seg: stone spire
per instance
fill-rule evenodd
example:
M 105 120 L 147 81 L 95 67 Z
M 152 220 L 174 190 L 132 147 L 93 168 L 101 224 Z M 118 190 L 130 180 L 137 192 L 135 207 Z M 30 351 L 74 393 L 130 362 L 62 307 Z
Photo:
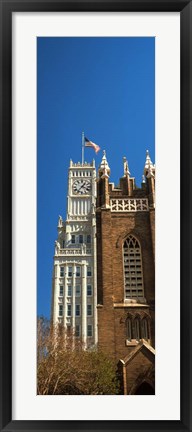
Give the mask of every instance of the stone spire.
M 103 150 L 103 155 L 101 163 L 99 167 L 98 173 L 99 171 L 99 176 L 102 178 L 108 178 L 110 174 L 110 170 L 106 156 L 106 152 L 107 151 Z
M 155 166 L 152 162 L 149 155 L 149 151 L 147 149 L 146 156 L 146 160 L 144 170 L 144 174 L 146 178 L 146 182 L 149 200 L 149 204 L 150 208 L 154 208 L 155 206 Z
M 146 160 L 144 170 L 144 174 L 147 178 L 151 178 L 149 177 L 154 176 L 155 168 L 155 167 L 152 162 L 149 154 L 149 152 L 147 149 L 146 154 Z
M 127 159 L 125 158 L 127 157 L 123 157 L 124 172 L 124 178 L 126 176 L 130 176 L 130 173 Z

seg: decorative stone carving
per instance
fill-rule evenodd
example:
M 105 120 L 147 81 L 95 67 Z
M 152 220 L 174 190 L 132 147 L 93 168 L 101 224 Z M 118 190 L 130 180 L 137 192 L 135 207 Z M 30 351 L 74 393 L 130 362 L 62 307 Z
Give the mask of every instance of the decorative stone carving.
M 55 244 L 55 255 L 57 255 L 60 251 L 60 244 L 56 239 Z
M 63 225 L 63 220 L 61 216 L 59 215 L 58 223 L 58 227 L 62 227 Z
M 114 212 L 128 212 L 145 211 L 149 211 L 148 199 L 146 198 L 142 198 L 140 199 L 111 199 L 110 201 L 111 207 L 111 211 Z

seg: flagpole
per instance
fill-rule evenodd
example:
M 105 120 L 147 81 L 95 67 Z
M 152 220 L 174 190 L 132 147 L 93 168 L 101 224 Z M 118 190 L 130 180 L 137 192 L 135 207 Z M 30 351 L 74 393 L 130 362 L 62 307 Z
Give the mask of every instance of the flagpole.
M 84 147 L 85 141 L 84 136 L 84 132 L 82 132 L 82 166 L 84 163 Z

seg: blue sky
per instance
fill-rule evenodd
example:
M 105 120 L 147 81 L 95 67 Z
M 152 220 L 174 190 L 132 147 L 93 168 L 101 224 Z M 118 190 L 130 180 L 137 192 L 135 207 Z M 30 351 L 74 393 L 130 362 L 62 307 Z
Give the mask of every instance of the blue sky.
M 96 155 L 91 148 L 85 149 L 85 161 L 90 162 L 94 157 L 97 168 L 102 158 L 102 152 L 105 148 L 111 171 L 110 180 L 117 184 L 119 179 L 123 174 L 123 156 L 127 157 L 131 173 L 136 179 L 137 187 L 141 182 L 147 148 L 154 163 L 155 155 L 155 38 L 124 38 L 120 37 L 116 38 L 76 38 L 44 38 L 38 37 L 37 42 L 37 165 L 38 169 L 37 188 L 37 274 L 37 312 L 49 318 L 51 305 L 51 287 L 54 247 L 54 242 L 57 237 L 57 227 L 58 215 L 66 216 L 67 177 L 70 157 L 74 162 L 81 161 L 81 133 L 85 131 L 85 136 L 99 145 L 102 150 Z

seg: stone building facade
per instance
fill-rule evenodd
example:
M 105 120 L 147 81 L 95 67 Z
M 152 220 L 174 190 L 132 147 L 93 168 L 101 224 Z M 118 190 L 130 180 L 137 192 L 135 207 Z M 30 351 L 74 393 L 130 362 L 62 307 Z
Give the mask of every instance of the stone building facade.
M 87 163 L 74 163 L 71 159 L 68 174 L 67 214 L 65 220 L 60 216 L 58 222 L 58 236 L 55 245 L 54 263 L 52 285 L 52 321 L 53 325 L 59 324 L 63 325 L 66 331 L 73 335 L 73 343 L 77 338 L 81 339 L 83 346 L 86 348 L 97 344 L 97 284 L 96 261 L 96 217 L 95 213 L 96 195 L 96 175 L 95 162 Z
M 124 394 L 154 394 L 155 314 L 155 185 L 155 168 L 147 151 L 143 180 L 141 188 L 136 187 L 134 178 L 130 174 L 127 159 L 123 160 L 124 167 L 123 174 L 118 187 L 109 182 L 110 170 L 105 153 L 99 168 L 99 175 L 97 185 L 96 220 L 97 230 L 97 280 L 98 292 L 97 296 L 98 324 L 98 347 L 117 362 Z

